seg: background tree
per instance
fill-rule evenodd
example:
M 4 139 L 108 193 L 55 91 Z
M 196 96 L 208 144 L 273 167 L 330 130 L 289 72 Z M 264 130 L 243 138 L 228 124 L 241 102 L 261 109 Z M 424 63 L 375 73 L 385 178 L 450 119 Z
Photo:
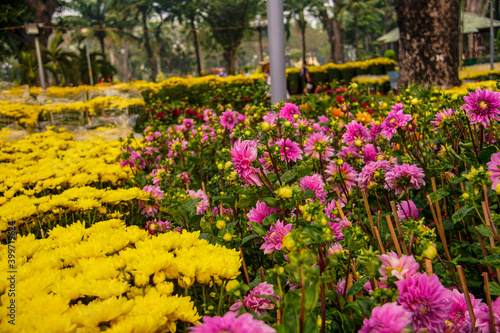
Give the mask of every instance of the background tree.
M 399 61 L 401 70 L 399 82 L 400 86 L 406 86 L 410 83 L 419 83 L 427 87 L 431 84 L 442 87 L 459 86 L 460 82 L 458 75 L 458 50 L 459 34 L 458 29 L 460 0 L 394 0 L 400 34 L 400 50 Z
M 285 17 L 286 17 L 287 26 L 286 27 L 287 35 L 288 39 L 290 35 L 290 23 L 293 19 L 297 24 L 301 34 L 302 57 L 302 61 L 306 61 L 306 41 L 305 34 L 307 23 L 305 16 L 306 12 L 314 1 L 315 0 L 284 0 L 284 10 L 286 13 Z
M 74 74 L 74 62 L 78 56 L 72 52 L 66 51 L 62 48 L 63 39 L 61 33 L 57 33 L 52 35 L 47 47 L 42 47 L 42 57 L 44 65 L 50 68 L 56 85 L 65 85 L 69 81 L 74 82 L 75 75 Z
M 29 9 L 34 10 L 34 23 L 41 24 L 45 26 L 52 26 L 52 18 L 55 12 L 59 9 L 60 3 L 56 0 L 26 0 Z M 46 46 L 48 42 L 48 39 L 53 29 L 47 28 L 41 28 L 39 36 L 39 41 L 42 45 Z
M 34 22 L 34 11 L 29 9 L 24 2 L 16 0 L 2 0 L 0 3 L 0 27 L 10 27 L 23 25 L 27 22 Z M 4 62 L 7 58 L 16 54 L 25 49 L 26 44 L 29 40 L 25 32 L 25 28 L 17 28 L 19 29 L 7 30 L 0 30 L 0 62 Z
M 258 6 L 263 6 L 262 0 L 210 0 L 205 3 L 204 14 L 204 19 L 212 29 L 212 35 L 216 41 L 222 47 L 228 73 L 233 75 L 236 71 L 235 61 L 237 49 L 241 42 L 244 36 L 246 31 L 249 27 L 249 23 L 255 16 L 258 10 Z
M 321 21 L 327 33 L 331 52 L 330 61 L 336 63 L 344 63 L 343 49 L 344 47 L 343 40 L 342 11 L 342 9 L 345 4 L 345 0 L 335 1 L 331 0 L 327 1 L 322 1 L 318 0 L 313 3 L 312 7 L 312 13 L 316 15 Z

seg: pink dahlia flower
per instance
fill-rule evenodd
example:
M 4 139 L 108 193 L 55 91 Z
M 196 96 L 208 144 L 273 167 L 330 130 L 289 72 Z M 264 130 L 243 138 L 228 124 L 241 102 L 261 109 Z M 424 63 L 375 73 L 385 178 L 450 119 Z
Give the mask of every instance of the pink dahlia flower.
M 448 318 L 445 323 L 444 331 L 449 332 L 473 332 L 473 329 L 470 316 L 465 298 L 465 294 L 461 293 L 456 289 L 449 293 L 448 302 L 452 305 L 448 313 Z M 481 313 L 481 300 L 475 299 L 474 295 L 469 293 L 474 313 L 477 319 Z
M 277 145 L 280 149 L 281 159 L 286 161 L 288 162 L 292 161 L 296 162 L 298 160 L 303 160 L 302 155 L 303 151 L 300 149 L 299 145 L 288 138 L 285 140 L 282 139 L 276 142 L 276 147 Z
M 405 280 L 396 281 L 395 283 L 399 291 L 398 303 L 407 311 L 412 314 L 412 325 L 415 331 L 419 331 L 422 328 L 427 328 L 430 333 L 438 333 L 443 332 L 443 326 L 448 316 L 448 312 L 451 305 L 448 301 L 449 291 L 440 283 L 439 279 L 435 274 L 430 277 L 427 274 L 417 273 L 413 275 L 407 275 Z
M 403 201 L 399 203 L 396 204 L 397 208 L 397 212 L 400 219 L 408 219 L 413 218 L 414 220 L 418 220 L 420 219 L 418 210 L 415 204 L 412 200 L 408 201 Z
M 343 146 L 342 145 L 341 150 L 337 155 L 337 157 L 343 158 L 342 159 L 350 162 L 358 159 L 362 158 L 362 156 L 359 152 L 359 148 L 357 148 L 352 144 L 348 146 Z
M 242 180 L 250 185 L 254 185 L 261 186 L 262 184 L 259 175 L 260 171 L 251 165 L 253 161 L 257 158 L 257 142 L 254 140 L 249 140 L 241 141 L 241 138 L 236 141 L 234 145 L 231 149 L 231 160 L 233 164 L 234 168 L 238 175 Z
M 478 333 L 490 333 L 491 331 L 490 326 L 491 328 L 491 321 L 488 306 L 484 305 L 481 308 L 476 318 L 476 327 Z M 500 296 L 492 303 L 492 307 L 494 320 L 495 331 L 500 333 Z
M 322 204 L 324 204 L 326 200 L 327 194 L 324 188 L 325 184 L 322 179 L 321 175 L 315 173 L 311 176 L 304 176 L 300 181 L 300 186 L 303 191 L 305 191 L 309 189 L 315 192 L 315 197 L 314 199 L 318 198 Z
M 193 119 L 187 118 L 188 119 L 184 119 L 182 125 L 182 130 L 187 132 L 188 131 L 193 129 L 194 125 L 194 123 Z
M 281 250 L 283 237 L 289 233 L 292 228 L 292 224 L 286 224 L 277 219 L 275 226 L 271 226 L 270 230 L 264 238 L 263 236 L 264 242 L 260 249 L 264 249 L 264 254 L 268 254 L 276 251 Z
M 149 234 L 153 235 L 157 233 L 163 233 L 167 231 L 171 230 L 170 221 L 164 221 L 158 220 L 160 221 L 147 221 L 146 230 L 148 230 Z
M 272 284 L 268 284 L 267 282 L 263 282 L 249 292 L 249 294 L 242 297 L 246 307 L 256 312 L 259 316 L 264 313 L 275 308 L 275 303 L 269 299 L 260 297 L 258 296 L 266 296 L 276 298 L 274 299 L 279 300 L 279 297 L 275 295 Z M 243 305 L 241 301 L 242 300 L 238 300 L 230 307 L 230 311 L 238 312 Z
M 159 205 L 158 201 L 162 199 L 164 195 L 164 193 L 159 186 L 149 185 L 145 185 L 142 190 L 150 194 L 150 198 L 146 201 L 140 201 L 141 214 L 152 217 L 157 213 L 159 209 Z
M 226 332 L 235 333 L 274 333 L 276 332 L 272 327 L 268 326 L 265 322 L 255 319 L 251 314 L 247 313 L 241 315 L 237 318 L 235 313 L 229 310 L 223 317 L 217 316 L 213 317 L 205 316 L 203 318 L 203 323 L 187 329 L 192 333 L 228 333 Z
M 301 115 L 298 106 L 292 103 L 285 103 L 285 106 L 281 108 L 279 115 L 280 117 L 285 119 L 291 122 L 295 121 L 294 120 L 293 116 L 296 114 L 299 115 Z
M 394 189 L 396 194 L 400 194 L 405 189 L 411 187 L 416 189 L 420 189 L 420 184 L 425 185 L 424 176 L 423 170 L 414 164 L 410 165 L 404 163 L 401 165 L 395 165 L 391 170 L 386 173 L 386 183 L 385 188 L 390 190 Z
M 237 114 L 233 113 L 233 111 L 229 109 L 221 114 L 220 118 L 220 122 L 222 126 L 226 129 L 230 131 L 232 131 L 235 126 L 237 123 Z
M 350 192 L 353 185 L 354 185 L 358 175 L 356 171 L 347 163 L 343 163 L 342 165 L 338 165 L 334 162 L 331 162 L 327 167 L 325 171 L 327 174 L 332 175 L 326 180 L 332 182 L 334 191 L 339 191 L 340 194 L 344 190 Z
M 396 277 L 399 280 L 404 280 L 407 276 L 411 276 L 416 274 L 419 268 L 419 264 L 415 260 L 413 256 L 404 255 L 400 258 L 395 252 L 392 251 L 386 254 L 378 255 L 378 257 L 382 262 L 381 268 L 380 266 L 379 271 L 382 276 L 380 280 L 385 281 L 392 276 Z
M 252 208 L 247 215 L 249 222 L 256 222 L 262 225 L 262 221 L 268 216 L 274 213 L 276 213 L 280 212 L 280 208 L 278 207 L 268 207 L 265 202 L 263 202 L 257 201 L 256 206 L 257 207 Z
M 359 123 L 355 120 L 353 120 L 347 125 L 346 126 L 346 131 L 343 135 L 342 140 L 343 143 L 345 143 L 349 144 L 354 143 L 358 140 L 361 142 L 364 142 L 370 140 L 371 135 L 370 130 L 366 128 L 363 124 Z
M 192 190 L 188 190 L 188 196 L 193 199 L 197 198 L 201 198 L 202 200 L 198 202 L 197 206 L 196 207 L 196 214 L 204 214 L 208 208 L 209 206 L 209 201 L 207 196 L 201 189 L 197 191 L 196 192 Z
M 383 305 L 375 307 L 372 311 L 370 319 L 364 319 L 363 326 L 359 331 L 359 333 L 398 333 L 403 331 L 411 322 L 411 314 L 408 312 L 401 306 L 396 303 L 387 303 Z
M 444 109 L 440 112 L 436 113 L 434 120 L 430 122 L 433 126 L 434 131 L 435 131 L 442 128 L 448 119 L 452 118 L 455 116 L 455 112 L 452 108 L 448 109 L 449 110 Z
M 369 163 L 362 168 L 361 172 L 358 176 L 357 181 L 360 187 L 366 190 L 371 186 L 377 184 L 383 184 L 386 172 L 388 172 L 391 168 L 391 163 L 385 160 L 380 160 Z
M 471 124 L 478 123 L 486 127 L 491 123 L 489 118 L 499 120 L 500 97 L 500 93 L 491 91 L 488 89 L 479 90 L 481 89 L 476 89 L 475 93 L 470 92 L 468 96 L 464 96 L 464 100 L 467 104 L 462 105 L 462 108 L 466 110 L 466 116 L 471 119 Z
M 377 160 L 377 157 L 380 152 L 381 154 L 381 150 L 379 147 L 376 149 L 373 144 L 366 144 L 366 145 L 362 147 L 362 148 L 364 163 L 369 163 Z
M 497 186 L 500 185 L 500 153 L 496 153 L 491 155 L 491 161 L 487 163 L 488 168 L 488 172 L 491 172 L 490 176 L 490 180 L 493 182 L 492 187 L 493 190 L 496 190 Z
M 307 140 L 304 149 L 306 154 L 315 158 L 319 159 L 321 154 L 322 159 L 325 160 L 333 155 L 333 149 L 330 147 L 331 143 L 330 138 L 321 132 L 314 132 Z
M 403 113 L 403 104 L 400 103 L 393 106 L 386 119 L 382 122 L 381 126 L 382 130 L 381 131 L 381 135 L 385 137 L 390 141 L 395 133 L 397 132 L 397 129 L 406 126 L 408 122 L 412 120 L 412 115 L 407 115 Z

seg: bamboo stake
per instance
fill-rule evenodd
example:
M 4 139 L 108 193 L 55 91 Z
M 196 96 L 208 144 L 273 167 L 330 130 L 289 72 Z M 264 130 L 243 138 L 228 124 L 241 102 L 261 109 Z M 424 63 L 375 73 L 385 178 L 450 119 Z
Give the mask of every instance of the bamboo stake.
M 401 237 L 403 236 L 403 232 L 401 226 L 401 224 L 398 213 L 397 212 L 396 206 L 394 201 L 391 201 L 390 203 L 393 215 L 398 233 L 399 237 Z M 405 240 L 403 239 L 401 239 L 402 250 L 404 254 L 408 254 L 408 251 Z
M 485 223 L 489 231 L 493 236 L 494 234 L 491 229 L 493 229 L 491 224 L 487 208 L 487 204 L 484 200 L 482 203 L 483 212 L 484 212 Z M 494 237 L 489 237 L 490 245 L 493 248 L 497 247 L 496 246 L 495 242 Z M 499 284 L 500 282 L 500 268 L 495 268 L 496 273 Z
M 399 257 L 403 256 L 402 255 L 401 249 L 399 243 L 399 242 L 395 233 L 390 216 L 388 215 L 387 214 L 386 218 L 389 229 L 396 249 L 396 251 Z
M 336 206 L 340 216 L 343 221 L 345 219 L 345 215 L 342 208 L 339 200 L 336 201 Z
M 487 250 L 484 244 L 483 238 L 481 234 L 476 230 L 475 231 L 479 241 L 480 247 L 481 247 L 482 253 L 484 257 L 488 256 Z M 489 264 L 487 264 L 487 267 L 490 274 L 493 274 L 492 266 Z
M 451 257 L 447 247 L 446 237 L 444 233 L 444 230 L 440 224 L 436 216 L 436 212 L 435 212 L 430 198 L 428 194 L 426 197 L 435 223 L 440 237 L 441 242 L 442 242 L 445 253 L 445 255 L 448 261 L 451 261 Z
M 447 197 L 443 198 L 444 211 L 447 212 L 447 202 L 446 198 Z M 444 177 L 442 172 L 440 175 L 442 187 L 443 189 L 445 185 L 444 184 Z
M 370 279 L 371 285 L 373 290 L 375 290 L 379 288 L 379 284 L 377 280 L 376 280 L 374 276 L 373 275 Z
M 239 251 L 240 249 L 240 256 L 242 260 L 242 264 L 244 272 L 246 282 L 248 283 L 246 284 L 250 284 L 249 276 L 246 263 L 244 257 L 243 250 L 240 246 Z
M 356 264 L 356 260 L 354 257 L 352 260 L 352 264 L 351 268 L 352 270 L 352 274 L 355 280 L 357 281 Z M 357 295 L 360 297 L 363 297 L 363 292 L 364 291 L 360 290 Z
M 471 301 L 470 296 L 467 285 L 464 273 L 461 265 L 457 265 L 456 267 L 465 297 L 467 305 L 467 306 L 471 320 L 472 325 L 474 332 L 474 333 L 477 331 L 475 325 L 476 320 Z
M 347 295 L 347 293 L 352 286 L 353 282 L 353 278 L 352 274 L 348 274 L 346 285 L 344 293 Z M 347 303 L 349 303 L 353 301 L 353 296 L 349 296 L 347 299 Z
M 489 310 L 490 320 L 490 332 L 495 333 L 496 333 L 495 324 L 495 320 L 493 311 L 492 307 L 492 303 L 491 296 L 489 288 L 489 281 L 488 276 L 486 272 L 483 272 L 482 274 L 484 281 L 486 296 L 486 298 Z
M 367 213 L 368 218 L 371 228 L 372 234 L 375 234 L 374 223 L 370 209 L 367 197 L 367 195 L 364 189 L 361 189 L 362 196 L 364 201 L 365 209 Z
M 429 259 L 425 258 L 425 268 L 426 272 L 430 278 L 433 274 L 432 261 Z
M 262 266 L 259 268 L 261 280 L 262 283 L 266 281 L 265 279 L 264 270 Z
M 373 225 L 374 232 L 378 243 L 379 249 L 383 255 L 384 253 L 385 255 L 385 250 L 382 242 L 381 239 L 378 228 L 374 226 Z

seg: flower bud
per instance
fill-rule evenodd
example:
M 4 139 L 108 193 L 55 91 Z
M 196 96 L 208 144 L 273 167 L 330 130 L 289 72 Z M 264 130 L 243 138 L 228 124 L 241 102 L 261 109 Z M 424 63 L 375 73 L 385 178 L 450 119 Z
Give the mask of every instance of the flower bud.
M 246 135 L 244 136 L 251 136 L 251 131 L 247 130 L 246 130 L 244 134 Z
M 270 124 L 268 123 L 270 122 L 265 121 L 261 123 L 261 127 L 262 131 L 266 132 L 270 130 L 271 128 Z
M 223 236 L 223 240 L 226 242 L 230 242 L 232 239 L 233 237 L 234 236 L 229 233 L 227 233 Z
M 149 276 L 143 273 L 138 273 L 135 277 L 135 284 L 137 287 L 141 287 L 146 286 L 149 282 Z
M 429 245 L 426 250 L 423 251 L 422 256 L 428 259 L 433 260 L 437 255 L 437 251 L 435 247 L 435 245 Z
M 287 200 L 285 199 L 290 199 L 293 195 L 293 191 L 291 187 L 289 186 L 286 186 L 282 187 L 277 191 L 276 192 L 281 198 Z
M 217 229 L 221 230 L 225 228 L 226 226 L 226 222 L 223 220 L 218 220 L 216 223 L 216 225 Z
M 296 245 L 295 241 L 292 236 L 292 234 L 288 233 L 290 234 L 285 235 L 282 240 L 282 248 L 288 251 L 292 251 L 296 249 Z
M 469 200 L 470 196 L 468 193 L 463 193 L 462 196 L 462 198 L 467 200 L 468 198 Z
M 227 282 L 226 287 L 226 292 L 231 292 L 231 291 L 236 289 L 239 288 L 240 284 L 240 282 L 238 280 L 234 279 Z
M 160 284 L 161 282 L 165 281 L 166 277 L 164 272 L 162 271 L 158 271 L 160 272 L 156 272 L 153 277 L 153 283 L 156 285 Z

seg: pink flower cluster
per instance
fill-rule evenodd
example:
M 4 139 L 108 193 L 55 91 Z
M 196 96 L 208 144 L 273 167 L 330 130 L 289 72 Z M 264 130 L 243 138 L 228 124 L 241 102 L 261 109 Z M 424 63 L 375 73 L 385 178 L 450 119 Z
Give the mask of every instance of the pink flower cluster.
M 268 254 L 277 251 L 281 250 L 283 237 L 290 232 L 292 228 L 292 224 L 286 224 L 278 219 L 275 225 L 270 227 L 270 230 L 265 237 L 263 237 L 264 242 L 260 249 L 264 249 L 264 254 Z
M 257 142 L 254 140 L 246 140 L 242 142 L 240 138 L 236 141 L 231 149 L 231 160 L 233 164 L 235 170 L 240 178 L 245 182 L 250 185 L 254 185 L 261 186 L 262 184 L 259 175 L 260 171 L 252 166 L 252 162 L 256 160 L 257 156 Z
M 274 299 L 279 300 L 279 297 L 274 294 L 273 285 L 263 282 L 249 292 L 249 294 L 242 297 L 246 307 L 256 312 L 259 316 L 266 312 L 275 308 L 275 303 L 269 299 L 260 297 L 258 296 L 266 296 L 276 298 Z M 238 300 L 230 307 L 230 311 L 238 312 L 243 305 L 242 300 Z
M 197 191 L 189 190 L 187 190 L 188 196 L 193 199 L 197 198 L 201 198 L 202 200 L 198 202 L 197 206 L 196 207 L 196 214 L 204 214 L 208 208 L 209 206 L 209 201 L 207 196 L 201 189 Z

